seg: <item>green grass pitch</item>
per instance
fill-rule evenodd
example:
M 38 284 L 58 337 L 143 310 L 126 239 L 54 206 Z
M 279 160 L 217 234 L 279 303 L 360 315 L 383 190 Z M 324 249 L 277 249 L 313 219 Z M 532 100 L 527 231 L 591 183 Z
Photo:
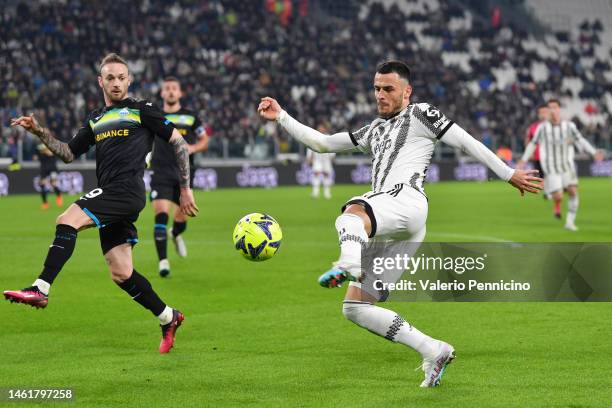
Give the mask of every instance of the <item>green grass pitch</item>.
M 77 400 L 64 406 L 183 407 L 227 406 L 314 407 L 404 406 L 417 407 L 612 407 L 612 303 L 393 303 L 387 305 L 423 331 L 453 343 L 458 355 L 437 389 L 419 389 L 422 373 L 413 370 L 421 363 L 416 352 L 373 335 L 344 319 L 340 310 L 344 291 L 319 288 L 316 280 L 339 252 L 333 223 L 344 200 L 366 191 L 368 186 L 336 186 L 332 201 L 310 199 L 308 188 L 235 189 L 196 193 L 202 215 L 190 222 L 185 236 L 190 257 L 180 260 L 169 246 L 172 276 L 164 281 L 157 274 L 157 262 L 152 238 L 153 214 L 148 205 L 138 222 L 141 241 L 134 250 L 135 268 L 148 277 L 162 298 L 185 313 L 187 319 L 178 334 L 174 350 L 168 355 L 158 355 L 159 331 L 156 319 L 134 302 L 109 279 L 95 230 L 80 232 L 75 253 L 54 284 L 48 308 L 42 311 L 6 302 L 0 303 L 0 387 L 69 387 L 75 390 Z M 505 183 L 443 183 L 427 185 L 430 202 L 428 241 L 612 241 L 610 209 L 612 191 L 610 179 L 582 179 L 577 233 L 568 232 L 552 216 L 551 204 L 538 196 L 523 197 Z M 39 210 L 38 196 L 0 197 L 0 250 L 2 290 L 28 286 L 39 273 L 60 209 Z M 281 224 L 285 238 L 277 257 L 264 263 L 249 263 L 232 248 L 231 233 L 238 218 L 254 211 L 271 213 Z

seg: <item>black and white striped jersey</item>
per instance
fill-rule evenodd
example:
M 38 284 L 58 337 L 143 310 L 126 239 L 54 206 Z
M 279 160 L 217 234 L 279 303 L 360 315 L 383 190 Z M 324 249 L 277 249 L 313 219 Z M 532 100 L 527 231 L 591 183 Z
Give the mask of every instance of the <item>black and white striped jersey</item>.
M 575 146 L 582 150 L 594 156 L 596 149 L 583 137 L 573 122 L 568 120 L 564 120 L 555 125 L 548 121 L 542 122 L 536 130 L 531 143 L 540 145 L 540 163 L 545 174 L 558 174 L 576 171 L 574 159 L 575 153 Z
M 388 119 L 378 118 L 368 125 L 354 132 L 349 132 L 350 137 L 359 150 L 372 156 L 372 191 L 381 191 L 389 189 L 398 184 L 407 184 L 423 192 L 423 183 L 437 142 L 453 124 L 439 109 L 427 103 L 418 103 L 410 105 L 393 117 Z

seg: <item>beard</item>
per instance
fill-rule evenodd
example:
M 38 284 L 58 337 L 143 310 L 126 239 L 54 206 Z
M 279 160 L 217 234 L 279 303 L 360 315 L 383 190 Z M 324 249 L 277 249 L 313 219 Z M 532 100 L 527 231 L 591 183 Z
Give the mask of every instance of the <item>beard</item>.
M 113 93 L 111 92 L 107 94 L 110 101 L 117 102 L 122 100 L 126 98 L 127 92 L 128 91 L 124 91 L 119 94 Z

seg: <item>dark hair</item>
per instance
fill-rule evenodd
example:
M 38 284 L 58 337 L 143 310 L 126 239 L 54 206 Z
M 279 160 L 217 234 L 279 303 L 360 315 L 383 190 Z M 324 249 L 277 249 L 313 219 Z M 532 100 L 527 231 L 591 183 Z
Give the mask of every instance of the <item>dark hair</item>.
M 163 82 L 177 82 L 180 86 L 180 82 L 178 78 L 174 76 L 167 76 L 163 78 Z
M 547 101 L 547 104 L 555 103 L 560 107 L 562 106 L 560 100 L 559 100 L 555 98 L 552 98 Z
M 389 60 L 391 61 L 386 61 L 378 65 L 376 69 L 377 73 L 385 74 L 392 73 L 397 73 L 400 77 L 404 79 L 410 84 L 410 76 L 411 78 L 410 70 L 408 66 L 405 62 L 397 60 Z
M 126 60 L 122 58 L 122 57 L 115 53 L 108 53 L 102 60 L 99 66 L 99 73 L 101 73 L 102 68 L 106 65 L 112 63 L 119 63 L 123 64 L 127 67 L 129 72 L 129 67 Z
M 541 109 L 548 109 L 548 105 L 546 104 L 540 104 L 539 106 L 538 104 L 537 110 L 539 111 Z

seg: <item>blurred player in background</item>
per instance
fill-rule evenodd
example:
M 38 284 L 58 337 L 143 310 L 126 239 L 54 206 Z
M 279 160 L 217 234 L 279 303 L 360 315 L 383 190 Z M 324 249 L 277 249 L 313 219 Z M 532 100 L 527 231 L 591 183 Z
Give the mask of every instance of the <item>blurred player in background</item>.
M 537 119 L 539 119 L 528 126 L 524 140 L 524 145 L 527 146 L 534 136 L 537 128 L 542 122 L 549 120 L 549 114 L 550 116 L 548 105 L 544 104 L 537 107 Z M 529 159 L 533 161 L 535 170 L 536 168 L 539 172 L 541 178 L 545 175 L 541 165 L 540 160 L 540 147 L 537 143 L 533 156 Z M 556 217 L 561 218 L 560 210 L 554 213 Z M 545 199 L 551 198 L 546 195 L 548 194 L 542 194 Z
M 441 140 L 454 147 L 462 149 L 487 166 L 501 178 L 521 191 L 537 192 L 539 178 L 532 176 L 537 170 L 526 171 L 514 170 L 506 165 L 492 152 L 445 116 L 440 110 L 427 103 L 409 104 L 412 91 L 409 66 L 400 61 L 388 61 L 377 67 L 373 85 L 378 109 L 378 119 L 354 132 L 343 132 L 327 136 L 295 120 L 273 98 L 263 97 L 258 108 L 260 115 L 268 120 L 275 120 L 291 135 L 315 151 L 324 152 L 362 151 L 372 156 L 372 191 L 353 198 L 346 203 L 335 225 L 339 235 L 340 256 L 334 267 L 319 278 L 319 283 L 325 287 L 337 287 L 347 280 L 351 281 L 347 290 L 343 306 L 343 315 L 356 324 L 389 340 L 408 346 L 422 354 L 425 377 L 420 387 L 432 387 L 438 385 L 446 367 L 454 357 L 454 349 L 450 344 L 433 338 L 421 332 L 393 311 L 373 304 L 385 298 L 372 295 L 361 288 L 361 249 L 371 240 L 399 240 L 421 243 L 425 237 L 428 202 L 423 189 L 423 182 L 437 141 Z
M 547 105 L 549 109 L 550 119 L 541 123 L 536 129 L 533 139 L 529 142 L 521 159 L 518 163 L 518 167 L 522 168 L 534 152 L 538 144 L 540 148 L 540 162 L 545 176 L 544 189 L 545 193 L 551 195 L 554 201 L 554 216 L 560 218 L 560 208 L 564 190 L 569 194 L 565 228 L 571 231 L 578 231 L 575 222 L 579 203 L 577 189 L 578 181 L 574 157 L 575 153 L 574 145 L 580 150 L 589 153 L 597 161 L 603 160 L 603 154 L 595 149 L 579 132 L 574 122 L 561 119 L 561 102 L 556 99 L 550 99 Z
M 153 172 L 151 180 L 151 192 L 150 196 L 155 213 L 154 240 L 159 261 L 159 275 L 166 278 L 170 273 L 170 266 L 167 256 L 167 241 L 168 237 L 167 226 L 170 209 L 174 209 L 173 227 L 170 234 L 179 257 L 187 257 L 186 245 L 181 234 L 187 229 L 187 216 L 180 210 L 180 170 L 177 162 L 177 158 L 171 145 L 157 137 L 154 143 L 151 162 L 151 168 Z M 172 123 L 187 142 L 191 172 L 190 181 L 192 185 L 194 173 L 194 166 L 193 153 L 205 151 L 208 146 L 208 137 L 204 127 L 194 111 L 186 109 L 181 106 L 180 100 L 183 95 L 179 80 L 174 77 L 167 77 L 163 80 L 161 93 L 165 118 Z
M 189 162 L 187 145 L 183 137 L 152 103 L 127 97 L 130 78 L 127 62 L 116 54 L 108 54 L 101 62 L 98 73 L 98 83 L 103 92 L 104 106 L 91 112 L 87 117 L 83 125 L 69 143 L 64 143 L 53 137 L 48 129 L 42 127 L 32 115 L 13 119 L 11 126 L 21 126 L 38 137 L 55 154 L 68 164 L 95 145 L 96 151 L 96 173 L 99 186 L 79 199 L 57 218 L 55 237 L 49 248 L 42 272 L 30 287 L 20 290 L 4 291 L 4 297 L 12 302 L 24 303 L 37 308 L 47 307 L 50 287 L 74 251 L 78 232 L 96 226 L 99 230 L 101 248 L 113 281 L 135 301 L 158 317 L 162 333 L 159 353 L 168 353 L 173 346 L 176 331 L 184 319 L 183 314 L 164 303 L 153 289 L 149 281 L 133 268 L 132 248 L 139 241 L 134 223 L 146 203 L 146 193 L 143 179 L 145 166 L 145 156 L 151 149 L 154 136 L 161 138 L 174 146 L 181 173 L 181 209 L 190 216 L 195 216 L 198 210 L 189 185 Z M 88 291 L 96 289 L 89 287 L 74 296 L 86 297 Z
M 37 146 L 38 150 L 38 158 L 40 162 L 40 173 L 39 184 L 42 201 L 41 209 L 48 209 L 49 206 L 47 199 L 48 192 L 52 190 L 55 192 L 56 198 L 56 206 L 61 207 L 63 203 L 62 195 L 58 185 L 58 169 L 55 155 L 43 144 L 40 144 Z
M 312 169 L 312 177 L 311 181 L 312 187 L 312 198 L 319 198 L 321 183 L 323 186 L 323 194 L 326 199 L 331 199 L 331 186 L 333 182 L 333 161 L 335 157 L 335 153 L 319 153 L 307 148 L 306 160 Z M 325 135 L 329 129 L 324 123 L 316 129 Z

